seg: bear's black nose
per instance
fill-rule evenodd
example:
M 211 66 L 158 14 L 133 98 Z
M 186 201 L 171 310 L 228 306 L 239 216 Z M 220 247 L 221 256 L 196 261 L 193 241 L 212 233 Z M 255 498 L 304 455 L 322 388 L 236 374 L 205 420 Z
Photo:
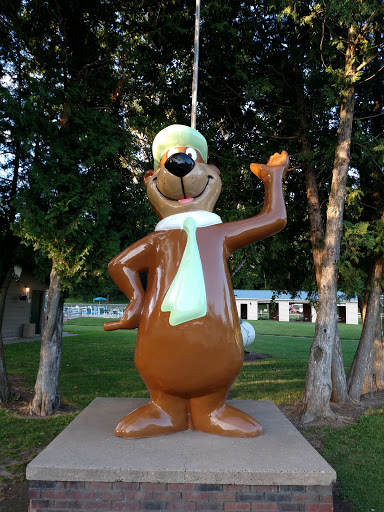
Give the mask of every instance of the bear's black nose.
M 185 153 L 175 153 L 168 158 L 164 164 L 166 169 L 172 174 L 180 178 L 186 176 L 193 168 L 195 164 L 194 160 Z

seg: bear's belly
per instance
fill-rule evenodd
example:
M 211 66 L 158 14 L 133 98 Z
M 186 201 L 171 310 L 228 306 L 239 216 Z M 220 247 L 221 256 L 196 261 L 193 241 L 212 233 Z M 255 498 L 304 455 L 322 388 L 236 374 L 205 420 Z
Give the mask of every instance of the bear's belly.
M 243 348 L 241 334 L 237 319 L 229 322 L 213 315 L 208 314 L 203 318 L 187 322 L 177 326 L 171 326 L 168 320 L 169 314 L 152 315 L 151 322 L 144 322 L 139 326 L 135 356 L 135 365 L 143 380 L 149 389 L 157 389 L 170 394 L 189 396 L 198 396 L 202 394 L 207 394 L 223 387 L 230 386 L 240 372 L 243 359 Z

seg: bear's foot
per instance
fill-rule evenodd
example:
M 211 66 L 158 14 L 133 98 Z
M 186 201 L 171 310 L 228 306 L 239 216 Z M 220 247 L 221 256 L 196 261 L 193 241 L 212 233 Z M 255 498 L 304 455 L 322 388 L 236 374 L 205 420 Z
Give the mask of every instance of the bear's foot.
M 149 437 L 172 433 L 188 429 L 188 416 L 184 414 L 172 414 L 173 410 L 169 415 L 164 409 L 152 402 L 140 407 L 121 419 L 115 430 L 115 435 L 124 438 L 136 438 Z
M 202 432 L 224 436 L 239 437 L 255 437 L 263 435 L 263 428 L 255 419 L 246 413 L 225 403 L 223 400 L 216 401 L 217 395 L 213 394 L 206 397 L 201 397 L 197 399 L 191 400 L 191 413 L 193 425 L 195 430 Z

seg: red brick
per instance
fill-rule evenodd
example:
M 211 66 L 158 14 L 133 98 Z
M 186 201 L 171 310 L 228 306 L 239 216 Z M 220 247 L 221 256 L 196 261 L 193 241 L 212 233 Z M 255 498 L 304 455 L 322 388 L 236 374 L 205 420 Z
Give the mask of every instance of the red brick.
M 168 502 L 181 500 L 181 494 L 182 493 L 178 492 L 162 491 L 164 492 L 154 492 L 153 495 L 153 499 L 157 501 L 159 501 Z
M 179 491 L 183 492 L 188 491 L 193 491 L 195 488 L 194 484 L 190 483 L 169 483 L 168 486 L 168 490 L 171 491 Z
M 104 503 L 103 506 L 104 507 L 100 509 L 99 507 L 98 511 L 101 512 L 110 512 L 110 507 Z M 91 508 L 86 508 L 81 510 L 83 511 L 80 512 L 94 512 L 95 508 L 94 510 L 92 503 L 91 505 Z M 61 512 L 69 512 L 68 510 L 64 510 Z M 55 510 L 51 512 L 57 512 L 55 508 Z
M 127 502 L 123 501 L 125 502 L 112 502 L 112 506 L 111 510 L 116 511 L 138 511 L 140 507 L 140 503 L 138 501 L 132 502 Z
M 325 496 L 320 496 L 320 502 L 323 503 L 333 503 L 333 495 L 323 495 Z
M 53 511 L 47 511 L 50 512 L 69 512 L 68 509 L 55 508 L 55 509 L 51 510 Z M 81 509 L 81 512 L 93 512 L 91 511 L 87 511 L 83 509 Z M 38 510 L 37 512 L 39 512 Z
M 278 492 L 283 493 L 293 493 L 291 492 L 299 493 L 303 493 L 307 491 L 307 487 L 302 485 L 281 485 L 279 486 L 278 487 Z
M 56 508 L 68 509 L 72 510 L 73 509 L 82 509 L 83 507 L 83 501 L 79 500 L 72 500 L 68 499 L 70 500 L 56 500 Z
M 137 482 L 114 482 L 112 485 L 113 489 L 124 490 L 139 490 L 139 483 Z
M 185 501 L 208 501 L 208 496 L 209 496 L 207 492 L 184 492 L 182 495 L 182 500 Z
M 251 485 L 250 488 L 250 492 L 265 492 L 274 493 L 278 492 L 278 486 L 276 485 Z
M 225 492 L 211 492 L 209 495 L 209 500 L 212 501 L 236 501 L 236 497 L 237 493 L 234 491 L 227 491 Z
M 252 492 L 246 493 L 242 492 L 238 492 L 237 495 L 237 501 L 242 502 L 266 501 L 277 501 L 277 499 L 273 498 L 269 500 L 265 499 L 265 495 L 264 492 Z M 283 497 L 276 494 L 272 495 L 275 496 L 273 497 L 278 496 L 281 498 Z
M 214 492 L 223 491 L 223 487 L 222 484 L 195 484 L 196 491 L 205 492 Z
M 121 491 L 116 490 L 112 490 L 110 491 L 103 491 L 99 493 L 99 496 L 101 500 L 113 500 L 120 501 L 124 500 L 125 494 Z
M 37 499 L 41 498 L 41 490 L 39 489 L 29 489 L 28 491 L 28 495 L 29 499 Z
M 308 505 L 307 508 L 307 512 L 333 512 L 333 504 L 315 504 L 311 505 Z
M 79 490 L 72 490 L 71 493 L 71 499 L 78 500 L 90 500 L 97 499 L 98 495 L 99 494 L 95 491 Z
M 64 481 L 60 481 L 58 482 L 57 483 L 56 488 L 61 489 L 59 488 L 70 489 L 84 489 L 85 487 L 85 482 L 80 482 Z
M 278 504 L 276 503 L 258 503 L 254 502 L 256 503 L 252 503 L 252 511 L 263 512 L 276 512 L 278 509 Z
M 317 504 L 319 501 L 319 497 L 317 494 L 307 493 L 293 493 L 292 497 L 292 501 L 296 502 L 307 503 Z
M 98 510 L 107 511 L 111 510 L 111 502 L 109 501 L 86 501 L 82 504 L 84 505 L 84 510 L 92 512 Z
M 223 484 L 223 491 L 234 491 L 245 492 L 249 492 L 251 486 L 247 485 L 226 484 Z
M 54 501 L 52 500 L 43 500 L 39 499 L 37 500 L 33 499 L 32 501 L 31 499 L 31 506 L 35 509 L 44 509 L 53 508 L 54 506 Z
M 196 510 L 199 511 L 205 512 L 212 511 L 223 511 L 223 502 L 208 502 L 210 503 L 203 502 L 199 502 L 201 503 L 196 503 Z
M 224 510 L 227 512 L 246 511 L 250 511 L 251 509 L 251 505 L 250 503 L 242 502 L 227 502 L 229 503 L 224 503 Z
M 140 483 L 140 490 L 147 491 L 162 491 L 167 489 L 167 484 L 165 483 L 158 483 L 142 482 L 144 483 Z
M 330 486 L 307 486 L 306 491 L 308 492 L 306 493 L 314 492 L 319 495 L 328 495 L 332 494 L 332 487 Z
M 64 498 L 68 498 L 69 496 L 69 490 L 57 489 L 44 489 L 42 493 L 42 498 L 59 498 L 57 499 Z
M 140 505 L 140 510 L 164 510 L 163 506 L 164 505 L 159 502 L 151 501 L 147 501 L 149 502 L 141 502 Z
M 52 489 L 57 487 L 57 482 L 51 481 L 38 480 L 34 481 L 30 481 L 30 488 L 35 488 L 46 489 L 50 488 Z
M 290 503 L 284 502 L 278 504 L 278 510 L 284 512 L 305 512 L 307 506 L 303 503 Z
M 86 488 L 88 489 L 101 490 L 110 490 L 111 488 L 111 482 L 87 482 L 86 484 Z
M 173 502 L 168 504 L 167 510 L 177 511 L 182 512 L 191 512 L 196 510 L 196 506 L 195 502 L 184 502 L 180 501 L 182 502 Z
M 145 491 L 126 491 L 125 493 L 127 502 L 128 501 L 138 501 L 151 500 L 153 496 L 153 492 Z

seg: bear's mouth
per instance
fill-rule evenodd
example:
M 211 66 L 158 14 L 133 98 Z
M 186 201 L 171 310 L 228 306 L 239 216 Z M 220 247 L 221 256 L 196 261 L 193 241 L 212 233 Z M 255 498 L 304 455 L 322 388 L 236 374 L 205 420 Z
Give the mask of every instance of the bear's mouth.
M 160 196 L 167 200 L 168 201 L 178 202 L 180 204 L 187 204 L 202 196 L 207 189 L 210 181 L 213 177 L 209 175 L 208 174 L 207 181 L 207 182 L 205 186 L 201 192 L 192 198 L 187 198 L 184 193 L 184 198 L 176 199 L 170 198 L 166 196 L 158 189 L 157 184 L 157 177 L 154 178 L 153 181 L 155 184 L 156 189 Z M 184 192 L 184 188 L 183 186 L 183 190 Z

